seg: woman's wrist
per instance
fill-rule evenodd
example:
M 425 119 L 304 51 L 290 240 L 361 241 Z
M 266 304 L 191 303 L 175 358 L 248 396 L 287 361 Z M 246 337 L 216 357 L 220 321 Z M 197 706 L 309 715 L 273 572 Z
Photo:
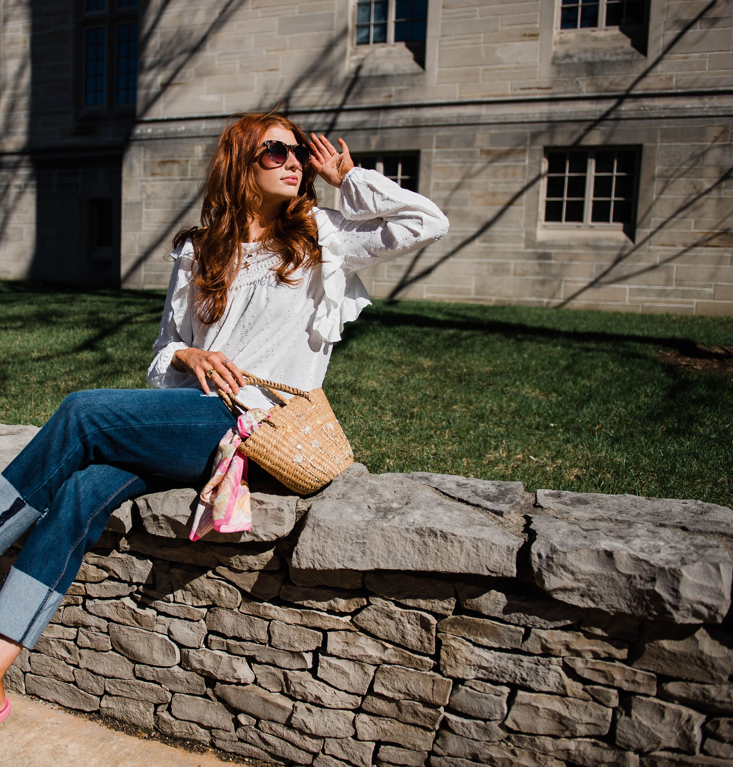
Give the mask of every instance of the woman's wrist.
M 183 355 L 190 351 L 190 347 L 185 349 L 180 349 L 175 352 L 171 360 L 171 366 L 176 370 L 180 372 L 187 372 L 188 368 Z

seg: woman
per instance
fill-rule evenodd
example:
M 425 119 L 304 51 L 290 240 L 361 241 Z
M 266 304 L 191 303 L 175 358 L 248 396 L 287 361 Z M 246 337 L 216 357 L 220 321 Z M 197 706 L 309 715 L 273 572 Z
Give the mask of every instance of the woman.
M 355 271 L 424 246 L 446 234 L 447 219 L 432 202 L 395 184 L 377 172 L 355 168 L 343 140 L 340 153 L 322 136 L 311 134 L 312 146 L 298 126 L 278 113 L 238 115 L 223 132 L 211 162 L 202 209 L 202 224 L 175 237 L 174 267 L 148 380 L 158 389 L 82 391 L 70 395 L 22 453 L 0 474 L 0 552 L 36 523 L 0 592 L 0 680 L 22 648 L 34 646 L 76 575 L 85 552 L 91 549 L 105 528 L 111 511 L 126 499 L 145 492 L 154 480 L 165 479 L 199 486 L 208 478 L 214 453 L 221 437 L 235 420 L 213 391 L 210 382 L 238 396 L 248 407 L 267 408 L 273 404 L 264 390 L 243 385 L 242 370 L 306 390 L 321 387 L 332 351 L 345 322 L 355 319 L 370 300 Z M 340 190 L 340 211 L 315 208 L 315 175 Z M 10 708 L 0 687 L 0 716 L 6 716 Z

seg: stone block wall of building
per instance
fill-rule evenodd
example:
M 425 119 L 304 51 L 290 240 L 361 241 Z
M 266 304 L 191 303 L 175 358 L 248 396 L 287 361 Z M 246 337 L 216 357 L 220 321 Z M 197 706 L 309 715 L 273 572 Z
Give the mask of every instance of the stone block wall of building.
M 80 35 L 90 20 L 67 4 L 48 2 L 39 8 L 18 0 L 4 4 L 2 60 L 2 193 L 10 201 L 0 239 L 0 276 L 32 275 L 91 282 L 115 279 L 129 287 L 164 287 L 171 265 L 165 258 L 176 230 L 196 222 L 207 158 L 228 114 L 272 108 L 277 102 L 306 128 L 343 136 L 357 155 L 384 156 L 419 153 L 419 190 L 444 207 L 453 225 L 448 240 L 365 274 L 365 281 L 375 296 L 699 314 L 733 313 L 731 79 L 733 64 L 733 7 L 730 2 L 650 1 L 642 35 L 619 28 L 560 30 L 560 4 L 551 0 L 429 0 L 425 51 L 419 56 L 403 45 L 354 45 L 355 1 L 234 0 L 224 6 L 211 0 L 152 0 L 140 5 L 139 93 L 135 112 L 94 113 L 80 106 Z M 594 150 L 605 147 L 633 149 L 638 157 L 634 221 L 627 228 L 544 224 L 546 152 L 552 149 Z M 88 197 L 113 197 L 116 233 L 114 265 L 94 257 L 88 247 Z M 321 188 L 323 205 L 335 204 L 334 191 Z M 54 242 L 61 248 L 55 261 L 46 256 Z

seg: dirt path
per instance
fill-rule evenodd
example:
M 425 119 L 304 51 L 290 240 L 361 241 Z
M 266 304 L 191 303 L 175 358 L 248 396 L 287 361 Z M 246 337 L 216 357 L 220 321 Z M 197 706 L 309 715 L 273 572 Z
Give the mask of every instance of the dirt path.
M 196 754 L 158 742 L 131 736 L 108 728 L 101 724 L 66 712 L 49 704 L 11 693 L 12 713 L 0 726 L 0 767 L 123 767 L 221 767 L 232 763 L 222 761 L 211 753 Z

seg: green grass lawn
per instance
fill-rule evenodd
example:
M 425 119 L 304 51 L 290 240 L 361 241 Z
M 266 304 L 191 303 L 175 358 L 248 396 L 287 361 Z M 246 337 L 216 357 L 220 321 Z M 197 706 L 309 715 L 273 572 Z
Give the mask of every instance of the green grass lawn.
M 325 388 L 360 460 L 373 472 L 418 470 L 523 482 L 528 490 L 543 488 L 700 499 L 733 506 L 733 379 L 667 364 L 659 356 L 671 350 L 694 355 L 697 344 L 733 346 L 733 318 L 707 318 L 670 315 L 644 316 L 626 314 L 411 302 L 376 302 L 344 333 L 344 341 L 336 347 Z M 0 327 L 2 331 L 0 378 L 0 422 L 42 424 L 68 392 L 87 387 L 143 387 L 163 301 L 162 293 L 123 291 L 78 292 L 0 281 Z

